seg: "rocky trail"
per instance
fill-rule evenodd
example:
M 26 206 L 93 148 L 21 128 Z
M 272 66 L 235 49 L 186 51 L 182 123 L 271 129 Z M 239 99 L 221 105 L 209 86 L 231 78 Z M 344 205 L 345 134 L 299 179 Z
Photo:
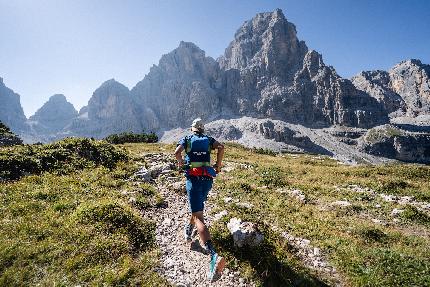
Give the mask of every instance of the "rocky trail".
M 239 272 L 230 270 L 226 267 L 221 277 L 216 281 L 212 283 L 208 281 L 207 276 L 210 258 L 201 246 L 198 239 L 198 235 L 194 231 L 192 244 L 184 242 L 183 229 L 184 224 L 189 217 L 188 205 L 182 177 L 177 177 L 172 168 L 174 168 L 174 158 L 168 154 L 159 153 L 145 155 L 145 159 L 148 165 L 148 168 L 143 167 L 135 176 L 135 180 L 150 181 L 155 183 L 159 191 L 164 198 L 164 204 L 161 208 L 146 210 L 143 212 L 144 217 L 149 218 L 155 221 L 157 225 L 156 230 L 156 242 L 161 252 L 160 257 L 160 265 L 157 271 L 165 277 L 169 282 L 175 286 L 255 286 L 252 282 L 247 281 L 241 277 Z M 209 199 L 205 209 L 205 218 L 209 226 L 214 217 L 209 216 L 213 207 Z M 213 196 L 215 191 L 213 189 L 209 197 Z
M 191 244 L 185 242 L 183 235 L 183 226 L 188 219 L 189 213 L 183 178 L 174 171 L 174 156 L 164 153 L 150 153 L 145 155 L 146 167 L 142 167 L 134 176 L 133 181 L 150 182 L 155 184 L 160 194 L 164 199 L 164 203 L 161 208 L 147 209 L 143 211 L 143 216 L 156 222 L 156 242 L 161 252 L 160 257 L 160 265 L 156 270 L 161 274 L 172 284 L 176 286 L 255 286 L 255 284 L 242 277 L 239 271 L 225 269 L 222 275 L 216 282 L 210 283 L 207 279 L 207 274 L 209 263 L 209 256 L 201 246 L 195 230 L 193 234 L 193 240 Z M 336 270 L 324 257 L 323 252 L 318 248 L 313 246 L 309 240 L 291 235 L 275 226 L 271 226 L 273 231 L 278 233 L 291 245 L 296 257 L 300 259 L 307 268 L 315 270 L 325 277 L 332 278 L 335 286 L 343 286 L 344 284 Z M 228 214 L 227 210 L 214 214 L 215 206 L 212 200 L 216 195 L 216 188 L 210 192 L 208 201 L 205 207 L 205 219 L 209 226 L 215 221 Z M 228 173 L 235 169 L 234 163 L 226 163 L 224 171 Z M 231 204 L 248 204 L 231 200 Z M 226 202 L 230 198 L 223 198 Z M 300 196 L 296 194 L 292 196 Z

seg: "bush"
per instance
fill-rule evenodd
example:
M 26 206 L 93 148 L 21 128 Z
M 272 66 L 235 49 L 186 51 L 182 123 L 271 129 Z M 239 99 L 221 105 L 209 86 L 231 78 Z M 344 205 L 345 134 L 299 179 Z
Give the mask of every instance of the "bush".
M 285 173 L 278 167 L 270 167 L 266 168 L 263 168 L 259 169 L 260 183 L 269 187 L 283 187 L 287 184 L 283 176 Z
M 9 129 L 9 127 L 4 124 L 0 121 L 0 147 L 5 146 L 21 145 L 22 144 L 22 140 Z
M 135 134 L 131 132 L 123 132 L 125 133 L 115 134 L 110 135 L 104 139 L 106 140 L 106 141 L 113 144 L 135 143 L 154 143 L 158 141 L 158 138 L 156 134 L 152 132 L 148 134 L 147 134 L 143 132 L 140 134 Z
M 136 215 L 127 207 L 122 205 L 117 202 L 104 202 L 82 207 L 77 211 L 77 217 L 79 222 L 89 224 L 96 224 L 101 232 L 106 232 L 111 234 L 118 233 L 125 234 L 128 238 L 132 250 L 139 251 L 151 246 L 155 240 L 154 236 L 155 224 L 151 222 L 144 221 Z
M 28 145 L 4 148 L 0 152 L 0 179 L 9 180 L 18 179 L 24 175 L 33 174 L 38 174 L 45 171 L 56 171 L 64 174 L 74 170 L 96 165 L 104 166 L 110 169 L 114 168 L 118 162 L 127 160 L 126 153 L 103 141 L 79 138 L 69 138 L 55 143 L 44 145 Z
M 268 155 L 273 156 L 277 156 L 278 153 L 272 150 L 268 149 L 260 148 L 255 148 L 255 147 L 251 150 L 254 152 L 260 154 Z

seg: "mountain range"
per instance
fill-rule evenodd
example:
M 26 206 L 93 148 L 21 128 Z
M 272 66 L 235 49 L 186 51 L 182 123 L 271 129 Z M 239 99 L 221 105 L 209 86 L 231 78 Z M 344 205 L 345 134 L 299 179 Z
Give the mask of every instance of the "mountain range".
M 208 124 L 208 130 L 223 140 L 232 140 L 251 146 L 273 149 L 327 154 L 348 162 L 385 162 L 385 157 L 407 161 L 429 163 L 430 159 L 430 66 L 414 59 L 401 62 L 388 71 L 363 71 L 350 80 L 340 77 L 333 67 L 325 65 L 321 54 L 308 48 L 304 41 L 298 39 L 295 25 L 288 22 L 280 8 L 272 12 L 258 14 L 239 28 L 222 56 L 216 59 L 206 56 L 204 51 L 191 42 L 181 42 L 177 48 L 160 58 L 158 65 L 154 65 L 146 76 L 131 89 L 112 79 L 105 82 L 93 93 L 87 105 L 78 112 L 63 95 L 55 95 L 27 120 L 23 112 L 18 95 L 5 86 L 0 77 L 0 119 L 27 142 L 48 142 L 68 136 L 81 136 L 102 138 L 110 134 L 125 131 L 153 131 L 160 135 L 162 140 L 173 141 L 185 133 L 195 117 L 202 117 Z

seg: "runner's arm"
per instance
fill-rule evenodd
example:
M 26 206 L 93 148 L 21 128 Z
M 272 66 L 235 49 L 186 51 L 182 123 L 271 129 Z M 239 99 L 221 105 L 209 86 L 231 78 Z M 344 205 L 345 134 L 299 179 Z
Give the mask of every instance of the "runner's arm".
M 224 145 L 220 143 L 217 141 L 215 141 L 213 145 L 213 149 L 217 149 L 217 154 L 216 169 L 217 173 L 219 173 L 221 169 L 222 165 L 222 162 L 224 154 Z
M 175 156 L 177 160 L 178 167 L 181 168 L 182 168 L 183 164 L 182 152 L 184 149 L 185 148 L 181 145 L 178 145 L 175 151 Z

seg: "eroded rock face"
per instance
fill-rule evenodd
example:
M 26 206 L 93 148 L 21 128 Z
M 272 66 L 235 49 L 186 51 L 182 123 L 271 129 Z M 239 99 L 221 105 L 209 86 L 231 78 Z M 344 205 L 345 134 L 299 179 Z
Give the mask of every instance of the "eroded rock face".
M 141 132 L 142 130 L 135 104 L 133 102 L 128 88 L 113 79 L 102 84 L 93 94 L 86 107 L 81 110 L 79 117 L 75 119 L 67 129 L 73 133 L 79 135 L 101 138 L 105 137 L 111 134 L 128 131 Z
M 402 116 L 414 117 L 428 115 L 430 112 L 430 65 L 423 64 L 418 60 L 407 60 L 396 65 L 388 71 L 370 71 L 362 72 L 356 76 L 354 76 L 352 80 L 355 86 L 359 89 L 366 92 L 383 104 L 390 114 L 390 118 L 394 118 Z
M 68 102 L 65 96 L 60 94 L 57 94 L 50 97 L 50 98 L 41 108 L 37 110 L 35 114 L 28 119 L 34 123 L 32 128 L 37 129 L 40 134 L 48 133 L 56 133 L 60 131 L 66 127 L 78 114 L 72 104 Z
M 11 130 L 15 132 L 19 132 L 26 129 L 26 125 L 25 124 L 26 118 L 23 111 L 22 107 L 20 103 L 20 96 L 12 90 L 7 87 L 4 83 L 2 78 L 0 76 L 0 121 L 4 122 L 8 126 L 9 126 Z
M 334 69 L 325 65 L 320 54 L 307 48 L 304 42 L 297 39 L 295 26 L 286 20 L 281 10 L 277 9 L 272 13 L 261 13 L 249 21 L 245 22 L 237 32 L 234 39 L 226 50 L 224 55 L 217 60 L 224 71 L 224 92 L 222 96 L 222 103 L 237 114 L 250 116 L 265 117 L 312 126 L 326 126 L 334 124 L 362 127 L 370 127 L 389 121 L 384 107 L 367 94 L 356 89 L 349 80 L 345 80 L 338 76 Z
M 430 114 L 430 65 L 424 65 L 418 60 L 408 60 L 400 63 L 395 66 L 389 71 L 391 83 L 393 91 L 401 95 L 407 106 L 407 114 L 411 116 L 415 116 L 423 114 Z
M 367 153 L 379 156 L 396 159 L 407 162 L 430 163 L 430 134 L 428 133 L 409 132 L 398 128 L 392 125 L 383 125 L 369 130 L 359 141 L 359 148 Z
M 206 120 L 220 112 L 219 97 L 221 81 L 220 80 L 220 71 L 217 63 L 214 59 L 205 56 L 205 52 L 192 43 L 185 42 L 181 42 L 178 48 L 167 54 L 162 56 L 159 62 L 158 66 L 152 66 L 148 75 L 132 89 L 131 93 L 134 100 L 139 108 L 139 112 L 143 126 L 148 130 L 156 130 L 160 128 L 169 128 L 188 125 L 195 117 L 200 117 Z

